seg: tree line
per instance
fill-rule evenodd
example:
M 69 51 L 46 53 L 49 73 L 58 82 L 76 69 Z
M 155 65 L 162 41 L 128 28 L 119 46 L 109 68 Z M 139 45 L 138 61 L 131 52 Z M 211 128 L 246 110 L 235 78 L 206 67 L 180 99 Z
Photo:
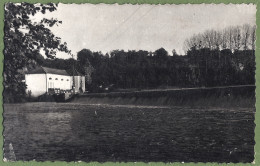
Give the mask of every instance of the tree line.
M 221 31 L 212 30 L 208 30 L 203 33 L 196 34 L 184 42 L 184 47 L 186 51 L 185 55 L 178 55 L 174 49 L 171 56 L 163 47 L 152 52 L 144 50 L 114 50 L 105 54 L 101 52 L 94 52 L 88 49 L 84 49 L 78 52 L 76 59 L 61 59 L 55 58 L 56 51 L 62 51 L 70 54 L 66 42 L 62 42 L 60 38 L 56 36 L 50 31 L 49 27 L 63 23 L 56 19 L 43 19 L 39 22 L 34 22 L 29 18 L 38 13 L 52 12 L 56 10 L 57 4 L 50 3 L 45 5 L 41 4 L 19 3 L 21 4 L 9 3 L 5 4 L 4 37 L 4 69 L 3 73 L 4 79 L 4 102 L 18 102 L 26 96 L 26 85 L 23 81 L 24 77 L 24 69 L 30 70 L 39 65 L 49 67 L 67 70 L 69 73 L 73 73 L 74 69 L 78 72 L 86 76 L 86 90 L 93 92 L 99 92 L 108 87 L 119 89 L 143 89 L 156 88 L 179 87 L 191 87 L 214 86 L 254 84 L 255 62 L 255 26 L 246 25 L 227 28 Z M 40 54 L 42 50 L 47 58 L 45 58 Z
M 185 87 L 209 87 L 218 86 L 241 85 L 254 84 L 255 62 L 255 53 L 252 49 L 231 51 L 230 49 L 225 49 L 221 50 L 217 49 L 204 48 L 198 49 L 192 48 L 188 50 L 186 55 L 178 55 L 170 56 L 164 48 L 161 48 L 153 52 L 142 50 L 137 51 L 133 50 L 126 51 L 122 50 L 114 50 L 108 53 L 104 54 L 100 52 L 93 52 L 88 49 L 81 50 L 77 55 L 77 60 L 71 59 L 63 60 L 65 59 L 45 59 L 40 63 L 44 66 L 63 69 L 73 72 L 71 64 L 74 64 L 76 70 L 86 76 L 86 90 L 93 92 L 100 92 L 106 87 L 111 87 L 118 89 L 139 89 L 162 88 Z
M 211 50 L 221 50 L 228 49 L 232 51 L 239 50 L 255 50 L 256 30 L 256 26 L 250 26 L 249 24 L 245 24 L 241 26 L 231 26 L 222 30 L 218 30 L 218 31 L 213 29 L 209 30 L 207 30 L 203 33 L 196 34 L 192 36 L 192 37 L 185 40 L 184 45 L 184 49 L 186 50 L 190 50 L 191 48 L 198 49 L 207 48 Z

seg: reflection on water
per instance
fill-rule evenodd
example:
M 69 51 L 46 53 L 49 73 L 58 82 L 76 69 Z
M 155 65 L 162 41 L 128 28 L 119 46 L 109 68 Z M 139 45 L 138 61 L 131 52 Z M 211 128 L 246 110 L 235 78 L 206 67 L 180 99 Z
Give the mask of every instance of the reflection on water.
M 14 140 L 9 142 L 14 144 L 15 148 L 15 152 L 16 156 L 20 156 L 23 157 L 19 160 L 29 160 L 26 158 L 35 159 L 41 156 L 41 154 L 47 153 L 51 153 L 53 151 L 49 151 L 49 147 L 54 148 L 50 146 L 56 144 L 61 144 L 65 143 L 73 136 L 71 133 L 71 114 L 64 112 L 59 113 L 59 112 L 43 112 L 39 113 L 20 113 L 12 114 L 9 116 L 5 116 L 5 122 L 9 121 L 14 124 L 10 125 L 5 123 L 5 132 L 10 134 L 5 134 L 5 144 L 7 144 L 9 140 Z M 15 134 L 16 139 L 12 134 Z M 16 148 L 20 148 L 18 151 Z
M 25 114 L 26 120 L 27 121 L 31 123 L 29 130 L 33 133 L 38 131 L 39 132 L 50 133 L 54 132 L 65 133 L 71 130 L 69 122 L 71 121 L 71 117 L 70 113 L 62 112 L 63 113 L 53 112 L 55 113 L 52 112 L 48 113 L 29 113 Z
M 57 112 L 50 112 L 48 113 L 31 113 L 25 114 L 26 121 L 28 122 L 27 129 L 31 134 L 32 138 L 36 138 L 37 141 L 41 141 L 45 140 L 49 142 L 46 143 L 52 142 L 53 143 L 57 143 L 65 141 L 69 136 L 71 132 L 71 127 L 70 125 L 71 117 L 70 113 L 62 112 L 61 113 Z
M 109 161 L 191 161 L 243 162 L 252 162 L 254 151 L 254 109 L 229 110 L 221 109 L 199 109 L 156 107 L 142 107 L 98 106 L 67 104 L 35 104 L 5 105 L 4 120 L 4 156 L 9 160 L 14 160 L 10 149 L 10 144 L 12 145 L 13 151 L 16 160 L 22 160 L 26 161 L 31 160 L 44 161 L 49 160 L 54 161 L 98 161 L 102 162 Z

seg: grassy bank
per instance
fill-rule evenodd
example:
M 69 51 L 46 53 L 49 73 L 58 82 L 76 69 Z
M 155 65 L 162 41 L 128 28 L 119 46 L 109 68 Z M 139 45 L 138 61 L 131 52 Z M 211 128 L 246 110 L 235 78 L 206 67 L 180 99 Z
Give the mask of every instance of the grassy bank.
M 162 90 L 141 91 L 129 92 L 105 93 L 87 94 L 81 95 L 73 99 L 71 102 L 75 103 L 98 104 L 105 104 L 128 105 L 140 105 L 163 106 L 198 106 L 205 107 L 203 106 L 212 107 L 254 107 L 255 103 L 255 86 L 246 86 L 219 87 L 213 88 L 190 88 L 184 89 Z

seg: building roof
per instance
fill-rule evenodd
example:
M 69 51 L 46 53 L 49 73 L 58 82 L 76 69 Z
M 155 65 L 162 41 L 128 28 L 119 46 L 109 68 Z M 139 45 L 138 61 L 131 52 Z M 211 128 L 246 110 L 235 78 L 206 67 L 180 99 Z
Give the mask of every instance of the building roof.
M 56 69 L 44 67 L 42 67 L 46 73 L 51 74 L 64 75 L 68 75 L 69 77 L 69 75 L 66 70 Z
M 27 72 L 26 74 L 54 74 L 61 75 L 65 75 L 69 76 L 69 75 L 66 70 L 57 69 L 45 67 L 38 67 L 32 70 Z

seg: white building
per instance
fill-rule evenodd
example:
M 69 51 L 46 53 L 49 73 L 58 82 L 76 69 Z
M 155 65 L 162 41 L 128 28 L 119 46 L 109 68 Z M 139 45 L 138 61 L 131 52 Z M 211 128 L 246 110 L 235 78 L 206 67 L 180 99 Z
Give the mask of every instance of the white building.
M 72 91 L 73 81 L 73 76 L 69 75 L 65 70 L 56 69 L 44 67 L 39 67 L 35 69 L 30 71 L 28 71 L 25 75 L 25 82 L 27 86 L 27 90 L 26 91 L 27 93 L 31 93 L 31 96 L 36 97 L 46 93 L 49 93 L 56 90 L 61 91 L 59 90 L 68 91 Z M 74 77 L 75 85 L 75 92 L 77 93 L 84 92 L 85 90 L 85 76 L 82 76 L 78 74 L 77 73 Z

